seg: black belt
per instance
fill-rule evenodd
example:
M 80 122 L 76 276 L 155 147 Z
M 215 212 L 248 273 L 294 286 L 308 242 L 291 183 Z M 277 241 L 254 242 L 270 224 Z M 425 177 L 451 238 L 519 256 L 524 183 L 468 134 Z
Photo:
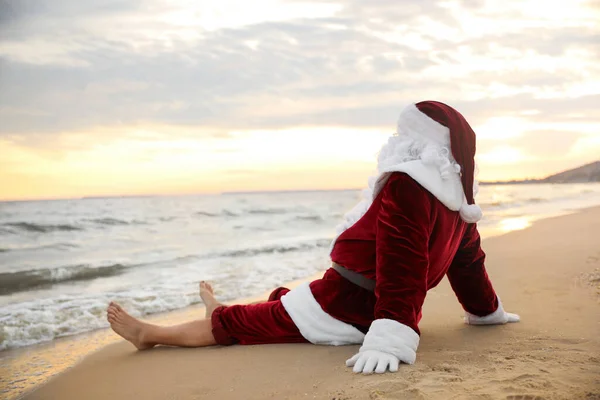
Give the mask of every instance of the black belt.
M 337 271 L 340 275 L 352 283 L 360 287 L 373 292 L 375 290 L 376 282 L 356 272 L 350 270 L 332 261 L 332 268 Z

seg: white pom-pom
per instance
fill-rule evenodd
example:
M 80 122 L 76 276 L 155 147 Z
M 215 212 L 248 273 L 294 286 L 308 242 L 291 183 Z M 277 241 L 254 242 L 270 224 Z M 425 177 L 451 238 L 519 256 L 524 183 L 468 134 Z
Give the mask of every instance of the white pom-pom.
M 459 212 L 461 217 L 465 222 L 470 223 L 475 223 L 479 221 L 483 216 L 482 210 L 477 204 L 469 205 L 465 202 L 461 207 Z

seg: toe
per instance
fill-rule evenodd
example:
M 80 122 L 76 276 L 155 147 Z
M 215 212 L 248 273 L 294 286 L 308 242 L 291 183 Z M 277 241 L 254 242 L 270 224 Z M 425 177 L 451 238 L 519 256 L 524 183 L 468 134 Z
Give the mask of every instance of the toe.
M 207 282 L 205 281 L 201 281 L 200 286 L 200 291 L 204 293 L 213 294 L 213 290 L 211 285 Z

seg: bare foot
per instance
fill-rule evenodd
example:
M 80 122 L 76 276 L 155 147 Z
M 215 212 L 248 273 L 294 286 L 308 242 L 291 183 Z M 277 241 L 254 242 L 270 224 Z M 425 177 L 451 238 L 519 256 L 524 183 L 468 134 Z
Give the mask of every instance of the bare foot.
M 223 305 L 215 299 L 213 289 L 211 285 L 205 281 L 201 281 L 199 287 L 200 285 L 200 296 L 205 304 L 206 310 L 205 318 L 210 319 L 214 310 L 218 307 Z
M 146 324 L 129 315 L 118 303 L 111 302 L 107 310 L 107 318 L 114 332 L 130 342 L 139 350 L 144 350 L 154 347 L 154 344 L 144 341 L 144 331 Z

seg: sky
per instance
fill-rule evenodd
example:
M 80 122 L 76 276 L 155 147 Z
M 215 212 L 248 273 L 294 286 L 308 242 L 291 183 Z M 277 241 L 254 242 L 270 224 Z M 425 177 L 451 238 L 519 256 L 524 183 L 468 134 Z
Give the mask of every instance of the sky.
M 208 193 L 228 191 L 361 188 L 374 171 L 377 152 L 394 131 L 399 113 L 405 105 L 423 100 L 438 100 L 453 106 L 463 113 L 477 132 L 479 180 L 501 180 L 540 177 L 600 159 L 600 1 L 569 0 L 387 0 L 300 1 L 290 0 L 0 0 L 0 199 L 26 199 L 116 195 Z

